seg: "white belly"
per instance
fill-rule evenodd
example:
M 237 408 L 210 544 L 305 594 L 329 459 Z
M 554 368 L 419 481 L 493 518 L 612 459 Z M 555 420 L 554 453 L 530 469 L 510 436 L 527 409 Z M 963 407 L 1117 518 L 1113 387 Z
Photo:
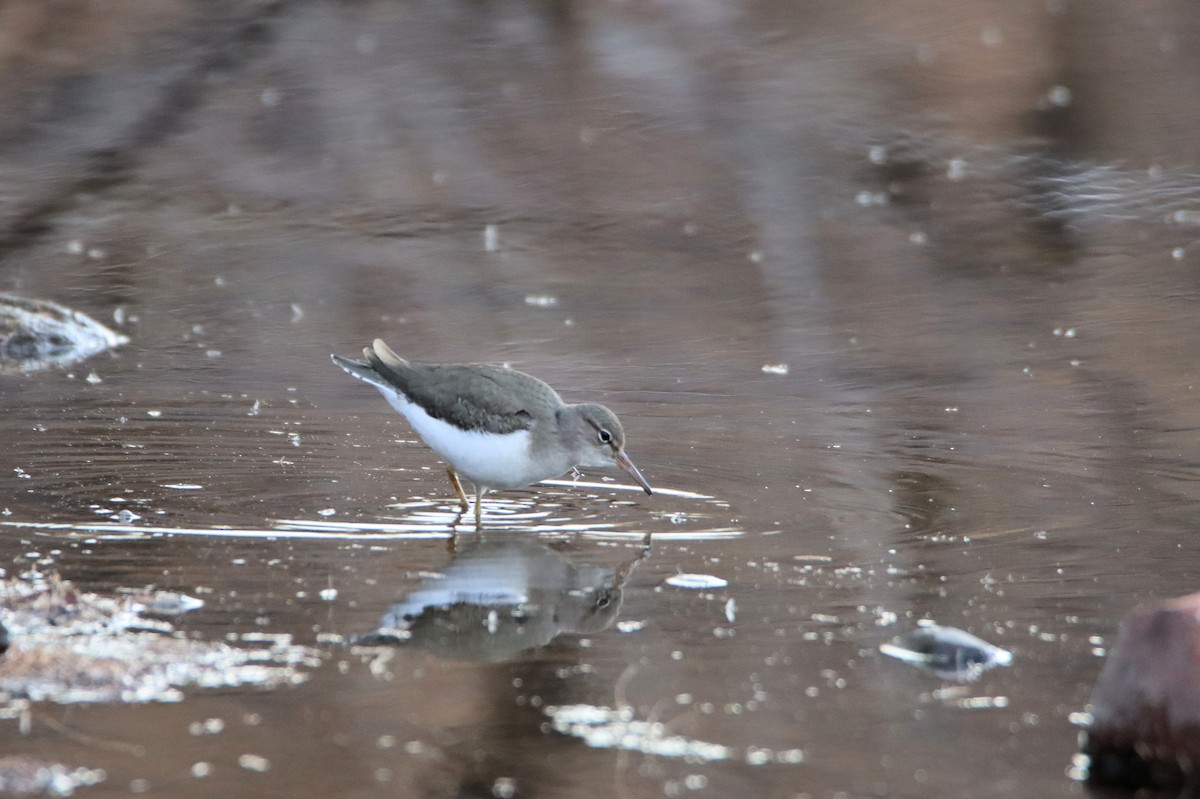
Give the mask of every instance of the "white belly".
M 409 401 L 400 393 L 387 387 L 376 385 L 392 407 L 405 416 L 414 430 L 427 445 L 462 476 L 479 486 L 504 489 L 518 488 L 558 474 L 540 474 L 531 469 L 529 458 L 530 431 L 523 431 L 507 434 L 495 434 L 477 431 L 465 431 L 429 415 L 419 406 Z

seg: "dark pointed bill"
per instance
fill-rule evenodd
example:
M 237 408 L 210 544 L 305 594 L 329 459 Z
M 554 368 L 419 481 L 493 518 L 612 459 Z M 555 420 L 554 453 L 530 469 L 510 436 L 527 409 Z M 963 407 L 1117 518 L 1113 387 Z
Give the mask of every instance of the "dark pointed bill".
M 638 484 L 642 487 L 646 494 L 651 495 L 653 494 L 651 487 L 625 452 L 622 450 L 616 454 L 615 458 L 617 465 L 632 476 Z

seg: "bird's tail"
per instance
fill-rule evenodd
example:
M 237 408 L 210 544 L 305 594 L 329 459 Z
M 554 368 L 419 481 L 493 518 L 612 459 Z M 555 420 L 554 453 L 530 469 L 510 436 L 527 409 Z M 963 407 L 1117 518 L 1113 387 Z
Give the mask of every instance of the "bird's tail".
M 363 353 L 364 360 L 359 361 L 332 354 L 331 359 L 334 363 L 351 375 L 371 384 L 384 387 L 392 387 L 390 377 L 394 380 L 395 376 L 408 367 L 408 362 L 398 356 L 381 339 L 376 339 L 370 347 L 364 348 Z
M 407 361 L 399 356 L 380 339 L 375 339 L 370 347 L 364 348 L 363 353 L 367 361 L 378 370 L 382 368 L 392 371 L 407 369 L 409 365 Z

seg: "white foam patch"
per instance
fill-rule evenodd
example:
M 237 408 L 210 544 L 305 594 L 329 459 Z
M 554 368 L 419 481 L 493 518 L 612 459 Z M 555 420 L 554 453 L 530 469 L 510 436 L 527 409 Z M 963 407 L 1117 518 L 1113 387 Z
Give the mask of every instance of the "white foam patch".
M 640 486 L 614 483 L 559 479 L 547 479 L 539 482 L 544 485 L 580 488 L 586 488 L 644 493 Z M 686 499 L 705 500 L 711 500 L 715 497 L 687 491 L 652 486 L 655 496 L 667 496 Z

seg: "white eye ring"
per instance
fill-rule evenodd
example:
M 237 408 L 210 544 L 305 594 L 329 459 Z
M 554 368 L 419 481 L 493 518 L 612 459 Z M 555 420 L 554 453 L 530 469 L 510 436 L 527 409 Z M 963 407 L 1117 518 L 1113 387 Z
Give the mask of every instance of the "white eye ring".
M 611 443 L 612 439 L 612 436 L 610 432 L 604 429 L 600 429 L 598 433 L 598 438 L 600 442 L 606 444 Z

